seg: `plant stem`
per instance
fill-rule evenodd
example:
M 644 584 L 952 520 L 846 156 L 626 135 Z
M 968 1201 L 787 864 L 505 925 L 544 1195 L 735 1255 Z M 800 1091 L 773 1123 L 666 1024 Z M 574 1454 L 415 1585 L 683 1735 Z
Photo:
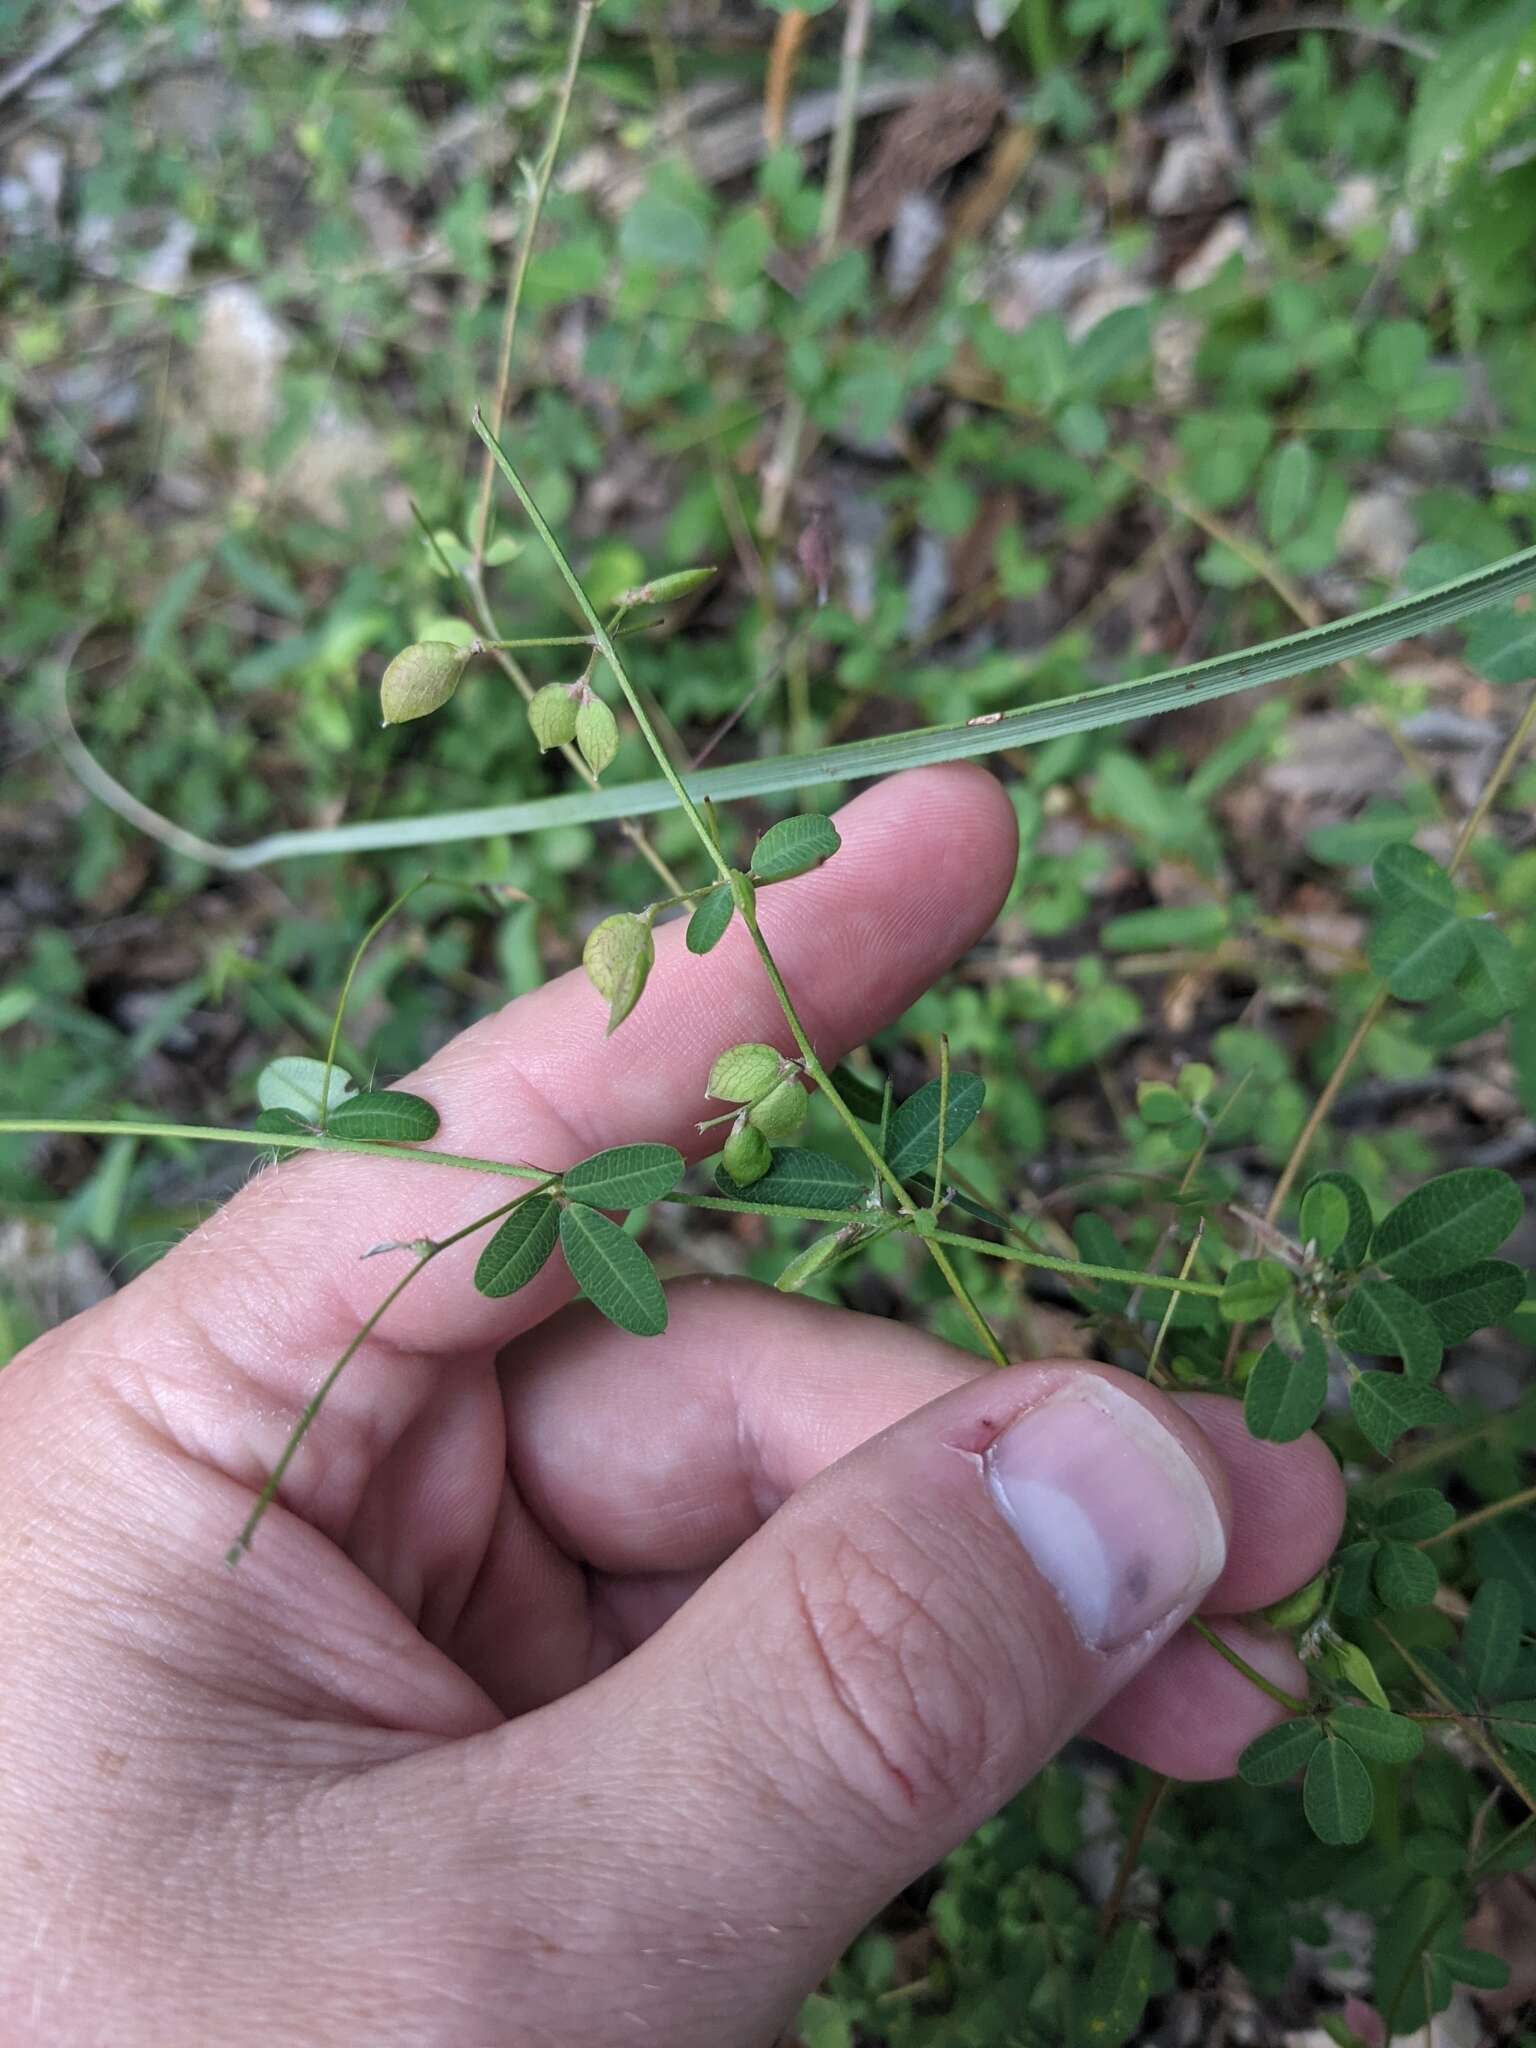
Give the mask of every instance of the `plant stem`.
M 732 870 L 662 743 L 611 635 L 557 539 L 516 470 L 477 410 L 472 424 L 509 484 L 591 629 L 593 637 L 672 792 L 724 885 L 732 887 Z M 842 1096 L 812 1045 L 759 924 L 750 896 L 737 906 L 811 1079 L 815 1082 L 879 1178 L 890 1188 L 900 1213 L 915 1218 L 917 1211 L 909 1195 Z M 932 1235 L 925 1235 L 932 1257 L 969 1318 L 983 1335 L 989 1354 L 1000 1364 L 1007 1358 L 949 1260 L 940 1253 Z
M 1101 1911 L 1098 1930 L 1100 1942 L 1106 1942 L 1117 1922 L 1131 1878 L 1138 1864 L 1147 1833 L 1160 1805 L 1170 1789 L 1173 1781 L 1167 1775 L 1155 1774 L 1139 1804 L 1128 1833 L 1110 1893 Z
M 430 880 L 430 875 L 422 875 L 403 892 L 375 919 L 353 951 L 336 1004 L 325 1056 L 321 1088 L 319 1094 L 319 1120 L 322 1128 L 328 1118 L 331 1079 L 335 1066 L 345 1013 L 354 981 L 364 955 L 375 937 L 415 893 Z
M 299 1447 L 340 1376 L 396 1300 L 433 1260 L 446 1250 L 515 1209 L 540 1190 L 536 1186 L 470 1222 L 442 1240 L 434 1242 L 392 1288 L 356 1332 L 302 1410 L 236 1538 L 226 1552 L 225 1563 L 236 1566 L 249 1549 L 257 1526 L 275 1497 Z
M 959 1248 L 983 1255 L 1087 1279 L 1096 1279 L 1218 1299 L 1223 1289 L 1216 1284 L 1196 1282 L 1178 1276 L 1112 1268 L 1058 1257 L 1010 1245 L 995 1245 L 961 1234 L 937 1231 L 927 1240 L 931 1243 Z
M 1298 1715 L 1310 1712 L 1310 1703 L 1291 1694 L 1273 1683 L 1249 1663 L 1200 1617 L 1196 1615 L 1188 1625 L 1232 1667 L 1275 1703 Z
M 499 436 L 505 416 L 510 379 L 510 366 L 524 284 L 542 212 L 560 148 L 584 48 L 597 0 L 577 0 L 553 118 L 539 166 L 509 279 L 498 349 L 498 370 L 491 410 L 493 432 Z M 479 582 L 483 571 L 492 503 L 493 467 L 489 455 L 483 461 L 473 540 L 471 582 Z
M 840 62 L 837 105 L 828 156 L 816 250 L 817 263 L 826 263 L 837 248 L 849 183 L 857 119 L 858 99 L 872 12 L 872 0 L 848 0 Z M 800 462 L 807 417 L 806 408 L 797 394 L 788 396 L 771 455 L 764 468 L 758 523 L 760 535 L 771 544 L 776 541 Z M 771 592 L 771 577 L 763 587 Z

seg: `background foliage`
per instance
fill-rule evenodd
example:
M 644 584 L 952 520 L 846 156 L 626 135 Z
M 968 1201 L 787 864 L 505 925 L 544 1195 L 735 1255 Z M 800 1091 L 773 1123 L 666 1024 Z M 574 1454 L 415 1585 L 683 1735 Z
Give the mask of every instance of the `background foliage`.
M 717 560 L 723 574 L 624 646 L 678 759 L 730 760 L 993 712 L 1222 651 L 1451 576 L 1536 540 L 1536 22 L 1529 5 L 1437 0 L 1247 15 L 1155 0 L 916 0 L 875 7 L 839 232 L 822 244 L 843 13 L 697 0 L 606 0 L 529 274 L 506 440 L 598 604 L 666 568 Z M 988 1259 L 966 1275 L 1005 1346 L 1219 1372 L 1243 1320 L 1275 1329 L 1235 1362 L 1276 1428 L 1312 1401 L 1356 1488 L 1317 1668 L 1339 1710 L 1247 1768 L 1254 1785 L 1166 1793 L 1088 1751 L 1074 1753 L 873 1929 L 804 2018 L 808 2044 L 1116 2040 L 1375 2038 L 1439 2012 L 1437 2040 L 1529 2039 L 1536 1919 L 1528 1867 L 1536 1615 L 1534 1304 L 1486 1274 L 1472 1307 L 1390 1294 L 1439 1213 L 1378 1228 L 1374 1302 L 1338 1331 L 1375 1378 L 1424 1393 L 1406 1441 L 1372 1419 L 1305 1332 L 1350 1252 L 1357 1202 L 1475 1211 L 1470 1173 L 1527 1180 L 1536 1150 L 1536 769 L 1522 758 L 1449 879 L 1460 833 L 1536 680 L 1536 615 L 1519 599 L 1452 631 L 1272 691 L 1002 757 L 1025 849 L 1009 906 L 987 943 L 871 1050 L 904 1096 L 935 1071 L 939 1030 L 989 1092 L 960 1158 L 972 1198 L 1025 1219 L 1045 1249 L 1176 1272 L 1197 1216 L 1226 1304 L 1070 1284 Z M 5 789 L 0 805 L 0 1115 L 114 1113 L 248 1124 L 268 1057 L 319 1051 L 356 936 L 423 865 L 409 852 L 221 875 L 85 797 L 53 746 L 62 674 L 88 748 L 143 804 L 205 838 L 451 810 L 565 786 L 502 676 L 480 665 L 437 719 L 382 731 L 377 678 L 406 640 L 468 637 L 453 568 L 472 529 L 479 455 L 465 422 L 493 378 L 502 289 L 560 64 L 568 9 L 430 1 L 353 10 L 162 3 L 104 8 L 51 64 L 0 78 Z M 599 918 L 650 901 L 655 878 L 616 829 L 444 846 L 426 890 L 364 961 L 342 1053 L 355 1075 L 398 1075 L 484 1008 L 573 964 Z M 141 1264 L 231 1187 L 242 1168 L 187 1147 L 0 1138 L 0 1332 L 5 1352 Z M 1283 1219 L 1320 1256 L 1295 1287 L 1264 1273 L 1263 1214 L 1316 1099 L 1361 1021 L 1370 1027 L 1309 1157 L 1343 1199 Z M 975 1340 L 917 1247 L 894 1235 L 812 1282 L 818 1292 Z M 648 1241 L 664 1273 L 703 1265 L 774 1278 L 805 1237 L 793 1224 L 654 1211 Z M 504 517 L 488 561 L 504 631 L 570 633 L 573 613 L 522 523 Z M 1413 1694 L 1460 1718 L 1421 1752 L 1365 1715 Z M 1487 1224 L 1441 1272 L 1531 1260 L 1530 1228 Z M 60 34 L 51 9 L 0 2 L 0 46 L 24 59 Z M 666 860 L 690 859 L 687 827 L 670 815 L 649 828 Z M 806 1142 L 847 1160 L 846 1139 L 817 1102 Z M 1140 1826 L 1136 1868 L 1105 1914 L 1127 1830 Z M 610 782 L 650 772 L 627 726 Z M 555 652 L 525 658 L 535 683 L 569 675 Z M 783 418 L 799 410 L 800 461 L 784 464 Z

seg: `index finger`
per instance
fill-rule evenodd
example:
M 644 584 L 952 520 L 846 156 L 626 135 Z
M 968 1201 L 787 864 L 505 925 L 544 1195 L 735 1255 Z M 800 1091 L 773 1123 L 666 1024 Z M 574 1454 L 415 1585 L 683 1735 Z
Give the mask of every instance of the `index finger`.
M 466 1031 L 406 1083 L 436 1107 L 442 1122 L 434 1149 L 560 1169 L 606 1145 L 660 1139 L 695 1157 L 713 1147 L 695 1133 L 712 1058 L 732 1043 L 759 1039 L 793 1051 L 791 1035 L 740 920 L 706 958 L 687 954 L 680 924 L 658 933 L 656 963 L 642 1003 L 611 1040 L 606 1037 L 606 1008 L 579 971 L 561 977 Z M 837 815 L 843 847 L 821 870 L 761 893 L 759 918 L 813 1045 L 828 1063 L 899 1014 L 989 926 L 1011 881 L 1016 846 L 1012 807 L 994 779 L 976 767 L 952 766 L 911 772 L 862 794 Z M 217 1318 L 222 1348 L 248 1347 L 270 1392 L 285 1397 L 310 1381 L 323 1347 L 352 1333 L 383 1292 L 378 1266 L 359 1266 L 359 1254 L 374 1243 L 445 1237 L 516 1191 L 504 1181 L 422 1164 L 314 1154 L 260 1177 L 154 1271 L 158 1285 L 175 1289 L 178 1309 Z M 384 1334 L 392 1345 L 421 1355 L 498 1345 L 546 1314 L 571 1291 L 560 1260 L 509 1300 L 486 1300 L 469 1283 L 482 1241 L 473 1239 L 436 1260 L 391 1309 Z M 286 1358 L 301 1363 L 300 1380 L 275 1367 Z

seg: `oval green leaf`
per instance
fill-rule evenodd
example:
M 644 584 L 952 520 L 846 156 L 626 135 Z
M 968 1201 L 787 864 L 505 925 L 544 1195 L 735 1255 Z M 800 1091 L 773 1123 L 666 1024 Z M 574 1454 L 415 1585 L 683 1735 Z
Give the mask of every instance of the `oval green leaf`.
M 667 1326 L 667 1304 L 659 1277 L 643 1249 L 606 1215 L 582 1202 L 573 1202 L 559 1213 L 559 1240 L 568 1266 L 583 1294 L 606 1318 L 629 1333 L 642 1336 L 660 1335 Z
M 1308 1714 L 1282 1722 L 1267 1730 L 1246 1746 L 1238 1761 L 1238 1775 L 1247 1783 L 1260 1788 L 1286 1783 L 1305 1767 L 1324 1738 L 1320 1723 Z
M 1373 1706 L 1345 1705 L 1334 1709 L 1327 1720 L 1330 1731 L 1346 1740 L 1357 1754 L 1373 1762 L 1397 1765 L 1405 1764 L 1417 1758 L 1423 1747 L 1423 1734 L 1418 1724 L 1400 1715 Z
M 356 1092 L 353 1082 L 339 1066 L 331 1065 L 328 1080 L 326 1062 L 305 1056 L 283 1056 L 268 1062 L 258 1077 L 255 1089 L 260 1109 L 289 1109 L 312 1124 L 323 1122 L 322 1107 L 333 1108 Z
M 894 1174 L 902 1181 L 919 1172 L 931 1172 L 936 1162 L 942 1082 L 936 1077 L 895 1108 L 887 1134 L 886 1159 Z M 975 1120 L 985 1100 L 985 1084 L 979 1076 L 963 1072 L 951 1074 L 944 1145 L 947 1153 Z
M 838 851 L 841 840 L 830 819 L 818 814 L 803 814 L 784 819 L 765 832 L 754 847 L 750 865 L 751 879 L 759 884 L 783 881 L 814 869 Z
M 1123 2048 L 1138 2032 L 1152 1990 L 1155 1948 L 1151 1931 L 1142 1920 L 1124 1919 L 1118 1925 L 1095 1964 L 1078 2012 L 1078 2040 L 1095 2048 Z
M 314 1135 L 316 1125 L 291 1108 L 283 1107 L 273 1107 L 261 1111 L 255 1120 L 255 1131 L 271 1134 L 294 1135 Z
M 699 902 L 688 922 L 685 938 L 687 949 L 698 957 L 708 954 L 724 935 L 732 918 L 734 907 L 730 888 L 722 881 Z
M 1447 1347 L 1464 1341 L 1479 1330 L 1498 1324 L 1514 1313 L 1526 1297 L 1526 1275 L 1519 1266 L 1504 1260 L 1483 1260 L 1458 1272 L 1423 1278 L 1405 1274 L 1398 1283 L 1427 1310 Z
M 1404 1272 L 1417 1279 L 1455 1272 L 1497 1250 L 1516 1227 L 1524 1210 L 1519 1190 L 1510 1176 L 1496 1169 L 1471 1167 L 1439 1175 L 1411 1193 L 1378 1224 L 1372 1238 L 1371 1257 L 1391 1273 Z
M 440 1121 L 436 1109 L 422 1097 L 401 1091 L 368 1091 L 343 1100 L 330 1113 L 326 1128 L 334 1136 L 368 1141 L 410 1143 L 426 1141 L 436 1135 Z
M 864 1207 L 869 1193 L 868 1185 L 838 1159 L 812 1149 L 775 1149 L 769 1171 L 749 1186 L 740 1186 L 722 1169 L 716 1172 L 716 1186 L 727 1199 L 802 1209 L 840 1211 Z
M 1325 1187 L 1337 1190 L 1345 1199 L 1349 1212 L 1349 1224 L 1344 1236 L 1332 1253 L 1328 1255 L 1330 1264 L 1341 1270 L 1353 1270 L 1363 1263 L 1369 1250 L 1373 1219 L 1369 1201 L 1361 1184 L 1351 1176 L 1339 1171 L 1328 1171 L 1313 1177 L 1303 1198 L 1303 1216 L 1306 1212 L 1306 1199 L 1314 1189 Z
M 473 1283 L 481 1294 L 497 1300 L 517 1292 L 537 1274 L 553 1252 L 558 1232 L 558 1214 L 555 1202 L 547 1195 L 537 1195 L 523 1202 L 505 1218 L 477 1261 Z
M 1517 1589 L 1507 1581 L 1491 1577 L 1482 1583 L 1473 1597 L 1462 1634 L 1461 1658 L 1469 1680 L 1479 1695 L 1496 1696 L 1503 1691 L 1512 1676 L 1520 1656 L 1522 1630 L 1521 1601 Z
M 577 1201 L 599 1209 L 630 1209 L 662 1198 L 675 1188 L 685 1169 L 685 1161 L 673 1146 L 657 1143 L 637 1143 L 603 1150 L 567 1169 L 562 1176 L 563 1191 Z
M 1291 1291 L 1292 1281 L 1290 1271 L 1276 1259 L 1241 1259 L 1235 1263 L 1224 1282 L 1218 1304 L 1221 1315 L 1227 1322 L 1242 1323 L 1261 1320 L 1271 1315 Z
M 1429 1310 L 1393 1281 L 1367 1279 L 1356 1286 L 1334 1319 L 1338 1340 L 1349 1349 L 1370 1355 L 1402 1358 L 1406 1371 L 1418 1380 L 1432 1378 L 1443 1360 L 1444 1347 L 1440 1332 Z
M 1330 1261 L 1349 1236 L 1352 1219 L 1350 1205 L 1342 1189 L 1327 1181 L 1319 1179 L 1310 1184 L 1303 1197 L 1300 1212 L 1300 1233 L 1303 1244 L 1313 1246 L 1322 1259 Z
M 1438 1424 L 1452 1412 L 1450 1403 L 1439 1389 L 1432 1384 L 1385 1371 L 1364 1371 L 1354 1380 L 1350 1392 L 1351 1414 L 1369 1443 L 1384 1456 L 1408 1430 Z
M 1362 1841 L 1368 1833 L 1374 1810 L 1374 1792 L 1366 1766 L 1346 1742 L 1330 1737 L 1315 1751 L 1307 1767 L 1303 1793 L 1303 1807 L 1308 1822 L 1319 1839 L 1330 1846 L 1348 1846 Z
M 1288 1356 L 1277 1344 L 1269 1344 L 1256 1363 L 1244 1388 L 1244 1418 L 1250 1433 L 1257 1439 L 1275 1442 L 1292 1442 L 1312 1427 L 1322 1409 L 1327 1390 L 1328 1376 L 1326 1357 L 1320 1349 L 1307 1351 L 1299 1360 Z
M 1373 1569 L 1373 1586 L 1384 1607 L 1399 1612 L 1426 1605 L 1433 1600 L 1439 1586 L 1439 1575 L 1433 1561 L 1426 1552 L 1409 1543 L 1388 1539 L 1379 1546 Z

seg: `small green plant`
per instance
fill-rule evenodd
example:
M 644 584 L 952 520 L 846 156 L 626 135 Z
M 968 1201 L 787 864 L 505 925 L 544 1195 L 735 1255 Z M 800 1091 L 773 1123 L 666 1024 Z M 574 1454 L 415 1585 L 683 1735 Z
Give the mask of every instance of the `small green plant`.
M 236 1561 L 337 1380 L 402 1293 L 450 1244 L 481 1239 L 474 1284 L 499 1299 L 532 1284 L 558 1258 L 600 1314 L 641 1337 L 666 1328 L 666 1295 L 640 1237 L 651 1204 L 754 1219 L 765 1276 L 781 1289 L 917 1270 L 916 1310 L 994 1363 L 1031 1273 L 1070 1293 L 1088 1329 L 1158 1383 L 1238 1401 L 1253 1436 L 1285 1443 L 1315 1428 L 1350 1474 L 1348 1527 L 1313 1585 L 1255 1620 L 1294 1642 L 1307 1674 L 1305 1697 L 1267 1680 L 1213 1629 L 1205 1641 L 1284 1713 L 1241 1759 L 1241 1783 L 1179 1792 L 1139 1774 L 1108 1793 L 1125 1853 L 1103 1904 L 1085 1895 L 1077 1866 L 1092 1830 L 1079 1778 L 1054 1768 L 948 1864 L 923 1916 L 925 1971 L 899 1979 L 889 1937 L 867 1937 L 805 2014 L 809 2048 L 910 2044 L 1128 2042 L 1186 1953 L 1228 1953 L 1260 1997 L 1279 1996 L 1296 1945 L 1331 1939 L 1318 1902 L 1346 1898 L 1371 1914 L 1373 2003 L 1383 2026 L 1424 2026 L 1461 1985 L 1495 1987 L 1503 1970 L 1462 1929 L 1478 1886 L 1536 1851 L 1536 1494 L 1531 1406 L 1484 1414 L 1441 1384 L 1447 1356 L 1483 1329 L 1529 1329 L 1528 1276 L 1506 1253 L 1523 1219 L 1517 1183 L 1491 1164 L 1433 1172 L 1423 1146 L 1352 1147 L 1333 1112 L 1369 1047 L 1386 1079 L 1415 1078 L 1428 1056 L 1487 1037 L 1536 1108 L 1529 854 L 1485 833 L 1498 800 L 1531 795 L 1523 751 L 1536 727 L 1535 698 L 1455 834 L 1418 787 L 1314 834 L 1308 850 L 1345 881 L 1368 930 L 1343 974 L 1309 1085 L 1258 1024 L 1214 1032 L 1208 1059 L 1170 1061 L 1114 1097 L 1121 1152 L 1071 1191 L 1071 1231 L 1018 1171 L 1042 1147 L 1044 1084 L 1108 1068 L 1142 1016 L 1137 960 L 1266 966 L 1295 942 L 1273 907 L 1221 886 L 1210 807 L 1285 716 L 1267 704 L 1186 780 L 1181 767 L 1102 737 L 1131 722 L 1344 663 L 1350 700 L 1401 739 L 1394 692 L 1367 658 L 1398 640 L 1471 620 L 1467 659 L 1496 686 L 1532 677 L 1527 549 L 1514 485 L 1495 506 L 1445 486 L 1425 493 L 1426 539 L 1394 595 L 1323 624 L 1302 585 L 1337 561 L 1355 465 L 1393 435 L 1461 417 L 1425 257 L 1404 255 L 1409 310 L 1355 330 L 1384 245 L 1336 267 L 1291 263 L 1261 285 L 1201 287 L 1203 380 L 1157 469 L 1142 446 L 1154 328 L 1143 306 L 1072 335 L 1054 314 L 1016 334 L 957 291 L 904 365 L 888 339 L 852 331 L 871 263 L 836 217 L 847 194 L 847 130 L 820 195 L 781 150 L 726 208 L 676 167 L 662 167 L 618 230 L 628 296 L 592 346 L 595 375 L 630 352 L 637 399 L 727 449 L 763 394 L 732 374 L 722 394 L 677 344 L 725 315 L 727 338 L 771 343 L 792 372 L 775 446 L 785 480 L 760 523 L 765 674 L 785 683 L 789 750 L 679 768 L 654 702 L 731 701 L 677 666 L 642 673 L 664 610 L 698 598 L 711 567 L 649 572 L 632 549 L 577 573 L 558 532 L 582 440 L 574 410 L 508 432 L 509 369 L 525 288 L 562 303 L 533 256 L 593 8 L 577 8 L 548 140 L 530 175 L 490 397 L 478 496 L 467 521 L 424 521 L 415 627 L 388 642 L 374 743 L 404 772 L 432 744 L 518 723 L 517 745 L 560 756 L 575 784 L 554 794 L 452 815 L 306 826 L 228 848 L 183 830 L 177 852 L 237 874 L 294 855 L 625 825 L 646 882 L 587 935 L 592 1002 L 615 1033 L 644 1005 L 659 923 L 686 915 L 695 959 L 737 934 L 753 949 L 783 1015 L 782 1044 L 724 1044 L 698 1080 L 699 1129 L 717 1148 L 712 1179 L 667 1145 L 638 1142 L 562 1166 L 445 1154 L 424 1098 L 376 1085 L 345 1033 L 349 997 L 389 908 L 351 956 L 322 1059 L 282 1055 L 261 1071 L 249 1127 L 109 1116 L 12 1117 L 3 1131 L 80 1133 L 110 1140 L 94 1200 L 106 1204 L 139 1138 L 421 1161 L 489 1177 L 499 1198 L 453 1236 L 358 1248 L 404 1267 L 298 1418 L 229 1559 Z M 1085 923 L 1101 849 L 1044 846 L 1050 804 L 1078 784 L 1145 867 L 1175 866 L 1193 898 L 1131 910 L 987 1011 L 975 991 L 925 1012 L 928 1078 L 820 1060 L 759 921 L 760 898 L 840 854 L 835 826 L 814 811 L 751 832 L 730 803 L 810 790 L 929 762 L 1035 749 L 1015 789 L 1030 854 L 1028 936 L 1048 946 Z M 810 436 L 853 419 L 871 443 L 929 389 L 972 407 L 898 503 L 900 520 L 958 539 L 993 488 L 1040 499 L 1063 532 L 1119 516 L 1135 489 L 1202 548 L 1194 574 L 1205 592 L 1262 608 L 1238 650 L 1082 687 L 1084 637 L 1074 626 L 1029 664 L 983 660 L 956 712 L 953 668 L 927 666 L 902 604 L 887 588 L 861 617 L 833 590 L 812 529 L 796 557 L 808 617 L 791 623 L 771 572 L 794 465 Z M 1407 139 L 1406 190 L 1448 257 L 1453 326 L 1472 336 L 1511 310 L 1528 315 L 1529 162 L 1493 158 L 1488 218 L 1470 230 L 1473 183 L 1533 102 L 1523 8 L 1438 10 L 1456 47 L 1424 70 Z M 1045 131 L 1070 138 L 1092 117 L 1064 61 L 1101 40 L 1118 58 L 1114 105 L 1137 106 L 1167 73 L 1170 10 L 1087 1 L 998 10 L 1027 56 Z M 1276 66 L 1286 149 L 1266 144 L 1251 169 L 1256 209 L 1309 215 L 1308 153 L 1323 104 L 1368 161 L 1380 131 L 1369 76 L 1335 99 L 1325 24 Z M 823 738 L 807 680 L 813 651 L 851 702 L 886 662 L 929 724 L 872 738 Z M 728 463 L 685 485 L 663 561 L 717 557 L 735 484 Z M 339 601 L 323 644 L 279 646 L 239 686 L 344 662 L 397 626 Z M 992 546 L 988 577 L 1008 603 L 1029 603 L 1049 573 L 1021 520 Z M 236 536 L 216 570 L 279 614 L 296 612 L 281 577 Z M 144 629 L 149 649 L 176 644 L 201 575 L 179 575 Z M 775 244 L 817 257 L 802 291 L 771 295 L 762 270 Z M 1530 422 L 1526 357 L 1493 352 L 1492 373 Z M 521 721 L 490 720 L 475 693 L 508 681 L 527 704 Z M 498 479 L 542 550 L 493 529 Z M 567 253 L 579 279 L 595 236 L 576 208 Z M 295 714 L 337 749 L 322 690 Z M 1033 1083 L 1007 1067 L 1021 1030 L 1036 1040 Z M 65 963 L 39 974 L 42 1014 L 68 985 Z M 953 1063 L 952 1046 L 992 1058 L 998 1082 Z M 1155 1924 L 1131 1887 L 1142 1867 L 1159 1885 Z M 535 683 L 523 657 L 559 656 L 558 676 Z M 497 610 L 527 610 L 526 637 L 506 637 Z M 628 750 L 655 774 L 613 779 Z

